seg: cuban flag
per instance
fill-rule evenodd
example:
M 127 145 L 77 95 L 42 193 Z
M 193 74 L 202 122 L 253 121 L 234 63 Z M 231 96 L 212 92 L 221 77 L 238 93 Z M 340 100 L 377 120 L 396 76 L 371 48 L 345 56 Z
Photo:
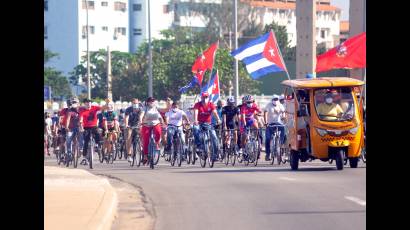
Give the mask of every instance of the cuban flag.
M 209 96 L 209 100 L 215 104 L 219 100 L 220 96 L 219 79 L 217 70 L 214 70 L 212 73 L 210 82 L 201 88 L 201 93 L 206 92 L 208 92 Z
M 230 53 L 235 58 L 245 63 L 247 71 L 251 75 L 252 79 L 257 79 L 267 74 L 276 72 L 287 71 L 286 67 L 280 53 L 274 33 L 271 31 L 251 41 L 235 50 Z

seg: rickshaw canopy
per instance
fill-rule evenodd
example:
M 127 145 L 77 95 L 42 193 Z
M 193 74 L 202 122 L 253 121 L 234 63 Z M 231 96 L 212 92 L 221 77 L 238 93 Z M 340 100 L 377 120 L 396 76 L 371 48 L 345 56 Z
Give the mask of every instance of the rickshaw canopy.
M 337 87 L 360 86 L 364 85 L 363 81 L 352 78 L 344 77 L 320 77 L 322 78 L 304 79 L 286 80 L 281 83 L 283 85 L 295 88 L 316 88 Z

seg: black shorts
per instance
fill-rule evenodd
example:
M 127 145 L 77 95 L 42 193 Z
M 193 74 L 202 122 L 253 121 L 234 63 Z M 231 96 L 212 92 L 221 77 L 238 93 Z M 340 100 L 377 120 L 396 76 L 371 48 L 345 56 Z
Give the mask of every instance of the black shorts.
M 227 123 L 226 125 L 227 129 L 236 129 L 237 126 L 236 126 L 235 122 L 230 122 L 232 123 Z

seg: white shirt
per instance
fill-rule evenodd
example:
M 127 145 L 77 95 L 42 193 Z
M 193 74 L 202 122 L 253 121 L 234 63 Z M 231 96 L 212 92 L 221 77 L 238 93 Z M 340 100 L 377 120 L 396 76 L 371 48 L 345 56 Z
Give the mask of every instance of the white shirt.
M 168 124 L 174 125 L 177 126 L 181 126 L 182 124 L 183 115 L 187 116 L 186 115 L 186 113 L 182 110 L 178 109 L 177 108 L 175 113 L 172 109 L 165 114 L 165 115 L 168 119 Z
M 278 123 L 283 124 L 281 117 L 282 117 L 285 110 L 282 104 L 278 101 L 276 106 L 273 105 L 272 102 L 271 102 L 267 104 L 264 110 L 264 112 L 267 112 L 267 123 L 269 124 L 274 123 Z
M 160 120 L 161 116 L 158 110 L 154 107 L 150 109 L 148 109 L 146 110 L 144 115 L 143 124 L 149 126 L 154 126 L 160 123 Z
M 52 134 L 51 133 L 52 119 L 50 118 L 46 118 L 45 120 L 46 126 L 46 130 L 48 134 Z

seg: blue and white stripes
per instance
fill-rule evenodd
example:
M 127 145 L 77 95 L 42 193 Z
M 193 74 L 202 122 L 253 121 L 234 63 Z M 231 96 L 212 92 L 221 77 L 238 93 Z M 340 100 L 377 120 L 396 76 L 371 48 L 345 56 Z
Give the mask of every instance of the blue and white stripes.
M 242 61 L 246 65 L 246 69 L 253 79 L 257 79 L 266 74 L 274 72 L 284 71 L 284 70 L 265 58 L 263 54 L 266 44 L 270 34 L 269 32 L 251 41 L 235 50 L 230 53 L 235 58 Z

